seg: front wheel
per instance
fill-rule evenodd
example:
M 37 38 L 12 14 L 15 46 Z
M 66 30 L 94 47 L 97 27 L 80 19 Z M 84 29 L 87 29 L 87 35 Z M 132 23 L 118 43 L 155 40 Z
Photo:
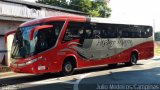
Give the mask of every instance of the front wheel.
M 63 76 L 70 75 L 72 74 L 74 70 L 74 66 L 72 62 L 71 61 L 68 61 L 64 62 L 64 63 L 62 67 L 62 72 L 61 73 Z
M 135 53 L 131 54 L 130 61 L 124 64 L 132 66 L 130 65 L 136 65 L 137 64 L 137 60 L 138 58 L 136 54 Z

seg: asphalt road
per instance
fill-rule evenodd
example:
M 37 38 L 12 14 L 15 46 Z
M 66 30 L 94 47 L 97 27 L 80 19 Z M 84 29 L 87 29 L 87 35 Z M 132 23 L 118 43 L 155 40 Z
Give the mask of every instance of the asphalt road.
M 24 74 L 17 75 L 10 77 L 6 77 L 0 78 L 0 83 L 1 85 L 0 90 L 47 90 L 45 89 L 54 90 L 125 90 L 123 89 L 130 90 L 160 90 L 160 60 L 159 59 L 155 60 L 147 60 L 139 61 L 137 65 L 131 66 L 126 66 L 122 64 L 121 64 L 114 68 L 110 68 L 107 66 L 89 69 L 75 71 L 74 75 L 62 77 L 57 74 L 43 75 L 28 75 Z

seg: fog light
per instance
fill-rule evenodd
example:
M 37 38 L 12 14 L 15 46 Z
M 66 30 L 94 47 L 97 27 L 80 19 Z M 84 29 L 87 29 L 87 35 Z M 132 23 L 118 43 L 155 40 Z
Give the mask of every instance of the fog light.
M 38 66 L 38 70 L 45 70 L 46 68 L 46 66 Z

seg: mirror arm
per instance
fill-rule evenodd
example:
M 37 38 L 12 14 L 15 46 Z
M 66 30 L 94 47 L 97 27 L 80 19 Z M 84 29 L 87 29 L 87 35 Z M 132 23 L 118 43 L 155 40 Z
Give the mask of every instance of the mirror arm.
M 34 28 L 30 31 L 29 39 L 32 40 L 33 40 L 34 34 L 34 32 L 47 28 L 52 28 L 54 26 L 52 25 L 41 25 L 43 26 L 38 26 Z

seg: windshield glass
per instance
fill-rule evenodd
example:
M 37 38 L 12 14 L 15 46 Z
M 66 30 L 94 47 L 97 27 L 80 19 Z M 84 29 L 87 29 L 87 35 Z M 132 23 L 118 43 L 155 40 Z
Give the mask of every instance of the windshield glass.
M 14 38 L 11 50 L 11 57 L 14 58 L 26 58 L 32 55 L 34 55 L 41 52 L 49 49 L 50 48 L 55 46 L 57 39 L 64 23 L 65 22 L 59 21 L 57 22 L 51 22 L 44 24 L 47 25 L 53 25 L 53 28 L 48 28 L 40 30 L 34 33 L 34 35 L 33 40 L 30 40 L 29 37 L 30 31 L 37 26 L 38 26 L 40 25 L 36 25 L 23 27 L 18 28 L 18 29 L 14 37 Z

